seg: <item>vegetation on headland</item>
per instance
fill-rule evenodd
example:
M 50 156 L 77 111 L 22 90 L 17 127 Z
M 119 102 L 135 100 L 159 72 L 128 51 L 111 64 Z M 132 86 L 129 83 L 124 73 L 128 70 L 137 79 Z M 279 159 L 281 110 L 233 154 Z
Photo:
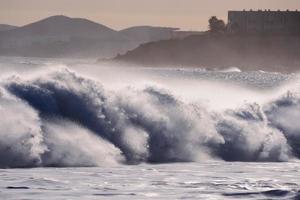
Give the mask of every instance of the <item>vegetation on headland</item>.
M 209 30 L 211 34 L 222 34 L 226 32 L 226 25 L 224 21 L 220 19 L 219 20 L 216 16 L 212 16 L 209 20 L 208 23 L 209 21 Z

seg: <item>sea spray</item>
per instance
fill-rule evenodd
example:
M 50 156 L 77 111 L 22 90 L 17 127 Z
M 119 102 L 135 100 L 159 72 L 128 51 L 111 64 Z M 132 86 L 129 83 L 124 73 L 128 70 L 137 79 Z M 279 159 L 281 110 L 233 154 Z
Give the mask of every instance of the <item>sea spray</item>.
M 11 119 L 7 122 L 3 121 L 0 127 L 1 141 L 10 141 L 5 138 L 12 135 L 19 139 L 9 144 L 14 151 L 9 151 L 9 156 L 13 161 L 2 158 L 0 167 L 71 166 L 97 166 L 121 163 L 136 164 L 142 162 L 160 163 L 169 162 L 201 162 L 210 160 L 239 161 L 288 161 L 299 156 L 299 145 L 296 140 L 299 136 L 298 125 L 292 121 L 287 121 L 283 119 L 294 119 L 298 114 L 299 97 L 278 97 L 262 103 L 248 103 L 241 107 L 212 110 L 204 104 L 197 102 L 187 102 L 169 90 L 158 86 L 126 87 L 116 90 L 108 89 L 98 80 L 88 78 L 68 69 L 51 70 L 36 77 L 22 79 L 17 76 L 1 80 L 3 88 L 1 94 L 1 111 L 11 110 Z M 25 121 L 30 122 L 31 128 L 24 128 L 31 131 L 20 134 L 12 129 L 21 130 Z M 19 151 L 19 145 L 25 140 L 25 150 Z M 7 144 L 2 147 L 1 153 L 6 154 Z M 7 95 L 14 103 L 6 104 Z M 201 93 L 201 87 L 194 92 L 197 96 L 197 90 Z M 20 120 L 18 125 L 11 122 Z M 24 140 L 23 134 L 30 139 Z M 22 111 L 17 114 L 16 109 Z
M 42 160 L 41 155 L 49 149 L 43 144 L 43 137 L 41 127 L 41 122 L 39 117 L 36 111 L 27 104 L 20 99 L 18 99 L 4 91 L 4 90 L 0 88 L 0 113 L 1 117 L 0 124 L 0 167 L 4 168 L 11 167 L 21 167 L 42 166 Z

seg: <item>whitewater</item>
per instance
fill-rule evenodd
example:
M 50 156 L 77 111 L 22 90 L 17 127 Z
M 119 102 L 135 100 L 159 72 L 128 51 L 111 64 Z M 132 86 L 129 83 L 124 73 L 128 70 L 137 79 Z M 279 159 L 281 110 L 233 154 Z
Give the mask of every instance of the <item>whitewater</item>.
M 300 199 L 299 184 L 300 160 L 300 78 L 298 74 L 285 74 L 273 72 L 255 71 L 243 72 L 234 67 L 224 71 L 209 71 L 204 68 L 195 69 L 183 68 L 163 68 L 125 67 L 109 64 L 96 64 L 82 60 L 63 60 L 28 58 L 14 58 L 0 57 L 0 64 L 0 177 L 0 199 L 100 199 L 104 198 L 129 199 L 238 199 Z

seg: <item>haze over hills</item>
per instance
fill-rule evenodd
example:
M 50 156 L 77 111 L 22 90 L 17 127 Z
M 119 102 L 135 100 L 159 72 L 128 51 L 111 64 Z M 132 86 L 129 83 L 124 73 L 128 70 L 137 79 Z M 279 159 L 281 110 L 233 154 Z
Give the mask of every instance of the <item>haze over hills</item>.
M 162 39 L 168 39 L 172 36 L 169 32 L 174 29 L 150 27 L 146 28 L 134 28 L 121 31 L 117 31 L 105 26 L 86 19 L 78 18 L 72 18 L 60 15 L 62 16 L 54 16 L 17 28 L 9 29 L 0 33 L 0 55 L 16 56 L 51 57 L 69 57 L 108 58 L 116 56 L 117 54 L 124 53 L 129 50 L 135 48 L 141 44 Z
M 50 17 L 21 27 L 17 27 L 6 25 L 0 25 L 0 56 L 15 56 L 55 58 L 88 58 L 99 59 L 100 61 L 110 59 L 117 62 L 153 67 L 157 66 L 186 67 L 205 67 L 210 69 L 221 68 L 236 67 L 253 70 L 257 69 L 281 71 L 283 70 L 292 71 L 299 68 L 300 58 L 300 36 L 283 36 L 275 35 L 261 36 L 255 35 L 249 36 L 225 34 L 217 35 L 212 35 L 208 32 L 182 32 L 175 28 L 162 27 L 142 26 L 131 27 L 120 31 L 114 30 L 106 26 L 81 18 L 72 18 L 60 15 Z
M 132 27 L 125 29 L 124 29 L 119 32 L 123 35 L 125 35 L 130 38 L 134 38 L 135 41 L 139 44 L 162 40 L 166 40 L 172 38 L 174 31 L 179 30 L 176 28 L 161 27 L 145 26 L 134 26 L 136 27 Z

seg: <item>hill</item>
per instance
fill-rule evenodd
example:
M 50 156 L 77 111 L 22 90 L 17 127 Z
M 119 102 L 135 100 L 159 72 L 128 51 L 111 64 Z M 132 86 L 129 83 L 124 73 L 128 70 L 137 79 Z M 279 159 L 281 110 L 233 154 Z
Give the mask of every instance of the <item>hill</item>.
M 103 25 L 85 19 L 77 18 L 71 18 L 64 16 L 53 16 L 28 25 L 10 30 L 0 32 L 0 55 L 34 56 L 41 57 L 68 57 L 72 56 L 81 57 L 111 57 L 121 52 L 124 52 L 131 48 L 135 47 L 131 40 L 123 36 L 117 31 L 111 29 Z
M 134 50 L 130 51 L 123 55 L 117 56 L 114 61 L 131 64 L 156 67 L 154 66 L 190 67 L 205 67 L 210 69 L 234 67 L 238 67 L 244 70 L 257 70 L 255 69 L 270 71 L 294 71 L 300 69 L 300 36 L 284 36 L 234 35 L 219 35 L 203 34 L 205 35 L 192 36 L 179 40 L 169 40 L 154 42 L 142 45 Z
M 42 36 L 47 37 L 51 36 L 56 37 L 62 36 L 79 37 L 97 37 L 95 38 L 104 37 L 108 37 L 115 36 L 119 33 L 103 25 L 90 21 L 86 19 L 78 18 L 72 18 L 61 15 L 58 16 L 54 16 L 41 20 L 37 22 L 26 25 L 10 31 L 6 32 L 6 34 L 12 37 L 38 37 Z
M 0 31 L 6 31 L 11 30 L 17 28 L 17 26 L 15 26 L 4 24 L 0 24 Z
M 0 56 L 16 56 L 39 57 L 69 57 L 92 58 L 98 58 L 103 59 L 115 57 L 116 55 L 124 53 L 137 47 L 141 44 L 149 42 L 172 38 L 172 32 L 178 29 L 170 28 L 143 26 L 133 27 L 119 31 L 116 31 L 106 26 L 91 21 L 86 19 L 78 18 L 72 18 L 61 15 L 54 16 L 20 27 L 13 27 L 3 26 L 3 31 L 0 31 Z

